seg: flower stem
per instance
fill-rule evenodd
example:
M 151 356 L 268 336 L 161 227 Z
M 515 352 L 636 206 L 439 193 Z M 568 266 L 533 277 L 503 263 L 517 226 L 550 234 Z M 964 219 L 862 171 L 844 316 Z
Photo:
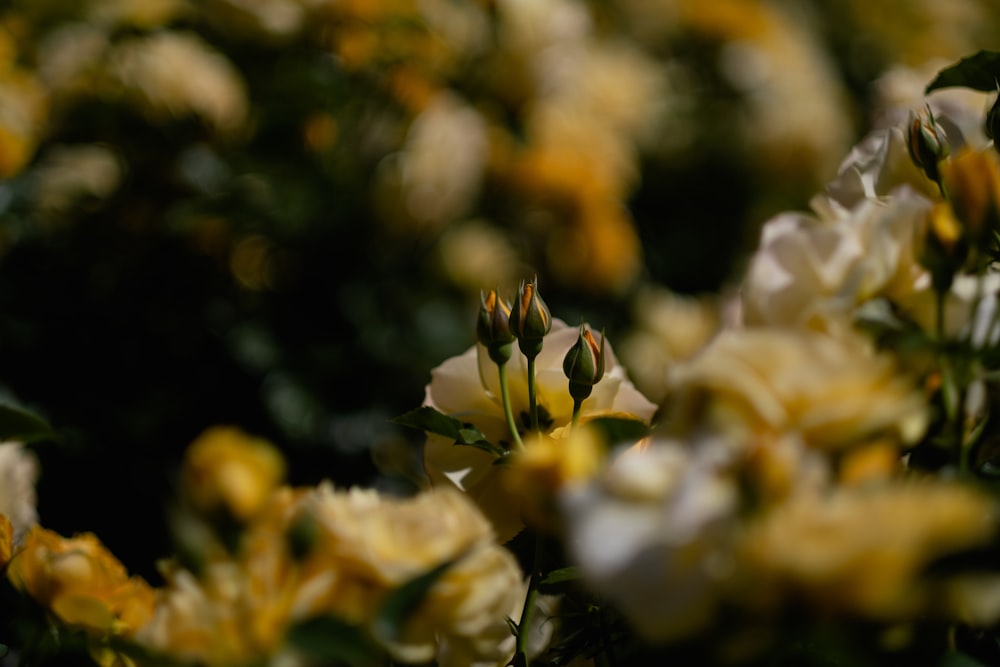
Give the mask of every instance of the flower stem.
M 936 336 L 939 342 L 943 342 L 945 337 L 945 319 L 946 297 L 946 292 L 939 289 L 935 291 L 935 303 L 936 307 L 935 320 L 935 329 Z
M 538 535 L 534 535 L 534 550 L 531 574 L 524 604 L 518 626 L 518 632 L 516 640 L 515 663 L 524 667 L 529 667 L 530 661 L 527 651 L 527 643 L 531 628 L 532 617 L 534 613 L 541 570 L 541 560 L 543 549 L 542 538 Z
M 507 425 L 512 437 L 513 442 L 516 448 L 520 450 L 524 448 L 514 417 L 510 402 L 506 364 L 498 364 L 498 369 L 500 389 L 503 407 Z
M 608 623 L 607 614 L 607 606 L 603 599 L 597 611 L 598 621 L 601 637 L 601 664 L 607 667 L 615 667 L 616 662 L 610 628 Z
M 574 401 L 571 424 L 571 429 L 576 427 L 578 423 L 582 405 L 583 399 L 579 399 L 574 397 Z
M 536 393 L 535 370 L 535 356 L 527 356 L 527 373 L 530 419 L 531 429 L 536 432 L 539 431 L 539 425 Z

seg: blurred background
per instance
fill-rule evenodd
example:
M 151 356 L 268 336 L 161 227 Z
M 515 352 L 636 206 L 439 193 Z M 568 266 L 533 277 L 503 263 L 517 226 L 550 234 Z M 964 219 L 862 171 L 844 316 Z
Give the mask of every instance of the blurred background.
M 406 494 L 413 486 L 399 470 L 419 455 L 420 435 L 394 426 L 391 418 L 419 405 L 432 368 L 472 344 L 480 290 L 496 287 L 510 299 L 520 280 L 536 277 L 555 316 L 604 328 L 639 387 L 656 399 L 656 371 L 684 350 L 684 336 L 717 312 L 708 306 L 731 289 L 765 219 L 781 210 L 805 208 L 855 142 L 899 105 L 917 104 L 924 85 L 940 67 L 982 48 L 995 48 L 1000 19 L 994 0 L 594 0 L 8 0 L 0 3 L 0 397 L 43 414 L 61 437 L 33 445 L 42 462 L 38 508 L 43 525 L 66 535 L 91 530 L 132 570 L 156 582 L 155 560 L 170 553 L 165 511 L 180 453 L 207 426 L 230 423 L 274 442 L 288 456 L 292 483 L 362 484 Z

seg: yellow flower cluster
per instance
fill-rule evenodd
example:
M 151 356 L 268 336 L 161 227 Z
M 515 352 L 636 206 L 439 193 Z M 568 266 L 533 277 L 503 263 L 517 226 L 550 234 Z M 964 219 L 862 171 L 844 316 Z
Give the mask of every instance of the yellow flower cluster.
M 93 0 L 87 2 L 15 0 L 0 17 L 0 177 L 12 177 L 31 167 L 37 151 L 43 159 L 81 108 L 93 103 L 131 110 L 154 128 L 194 121 L 220 142 L 249 140 L 273 108 L 253 108 L 245 81 L 257 78 L 240 59 L 252 50 L 251 61 L 278 48 L 304 48 L 324 56 L 336 75 L 356 76 L 393 104 L 392 111 L 375 110 L 359 124 L 320 104 L 303 115 L 300 129 L 306 150 L 321 157 L 343 148 L 342 129 L 347 123 L 366 128 L 360 142 L 378 163 L 371 186 L 382 222 L 406 233 L 447 232 L 439 249 L 453 281 L 466 288 L 509 281 L 528 263 L 545 265 L 554 281 L 593 293 L 623 293 L 641 278 L 643 258 L 639 235 L 627 203 L 639 186 L 646 158 L 675 169 L 700 158 L 702 142 L 738 161 L 751 157 L 760 176 L 787 184 L 788 197 L 814 186 L 848 145 L 854 112 L 837 68 L 843 65 L 815 27 L 837 19 L 845 32 L 885 33 L 886 39 L 860 40 L 855 49 L 879 62 L 919 64 L 973 48 L 990 33 L 991 18 L 980 0 L 964 0 L 957 11 L 941 11 L 935 3 L 890 3 L 892 10 L 861 11 L 855 2 L 831 16 L 820 6 L 791 9 L 769 1 L 629 0 L 613 13 L 577 0 L 469 2 L 439 0 L 265 1 Z M 117 177 L 79 194 L 107 200 L 119 186 Z M 484 194 L 500 191 L 515 215 L 484 205 Z M 80 138 L 117 156 L 128 154 L 127 146 L 104 146 L 108 137 Z M 468 262 L 468 247 L 490 248 L 491 262 Z M 731 104 L 719 104 L 716 85 L 725 91 Z M 190 225 L 193 230 L 216 223 L 203 219 Z M 32 201 L 45 210 L 48 200 L 40 194 Z M 43 213 L 69 219 L 68 210 Z
M 982 97 L 970 108 L 945 91 L 921 102 L 931 106 L 877 130 L 853 150 L 823 194 L 813 199 L 814 214 L 784 213 L 767 222 L 741 287 L 737 316 L 720 306 L 683 354 L 664 360 L 659 384 L 660 420 L 648 441 L 615 452 L 581 481 L 556 484 L 565 545 L 587 584 L 615 605 L 644 640 L 659 643 L 710 633 L 721 616 L 736 614 L 770 628 L 793 609 L 820 617 L 860 619 L 876 626 L 939 620 L 989 626 L 1000 619 L 1000 574 L 934 568 L 940 560 L 990 547 L 998 537 L 1000 506 L 971 470 L 981 462 L 969 458 L 991 406 L 985 372 L 974 362 L 950 356 L 953 344 L 988 350 L 998 342 L 994 237 L 1000 219 L 1000 162 L 971 118 L 982 113 Z M 918 356 L 890 336 L 901 331 L 928 344 Z M 890 327 L 881 347 L 858 322 Z M 954 143 L 956 148 L 917 144 L 940 139 Z M 921 456 L 946 457 L 937 470 Z M 679 310 L 677 300 L 660 295 L 661 303 Z M 943 208 L 951 226 L 933 220 Z M 720 655 L 740 643 L 719 642 Z
M 272 494 L 267 508 L 248 525 L 236 554 L 210 560 L 198 575 L 173 563 L 166 569 L 167 587 L 158 592 L 152 621 L 139 631 L 136 641 L 160 653 L 203 664 L 216 665 L 246 664 L 280 652 L 287 629 L 297 622 L 328 615 L 378 635 L 374 623 L 379 606 L 392 591 L 444 562 L 451 564 L 422 599 L 397 637 L 381 637 L 396 660 L 418 664 L 442 655 L 462 655 L 478 661 L 501 661 L 509 655 L 509 632 L 504 618 L 517 616 L 524 596 L 521 572 L 512 556 L 496 544 L 487 521 L 461 495 L 445 490 L 426 493 L 410 499 L 383 498 L 373 491 L 335 491 L 329 484 L 309 489 L 280 488 Z
M 49 610 L 62 622 L 74 627 L 80 627 L 98 634 L 131 635 L 149 619 L 152 609 L 153 591 L 145 581 L 136 577 L 129 577 L 123 565 L 89 532 L 67 539 L 37 525 L 29 531 L 8 565 L 7 576 L 16 587 L 28 594 Z
M 129 577 L 123 565 L 91 533 L 65 538 L 37 525 L 21 541 L 14 544 L 11 522 L 0 514 L 0 564 L 7 563 L 7 576 L 14 586 L 50 612 L 58 625 L 87 631 L 95 659 L 106 665 L 150 658 L 220 666 L 256 664 L 303 650 L 287 638 L 297 624 L 321 618 L 334 618 L 373 645 L 380 645 L 397 661 L 413 664 L 436 660 L 448 665 L 503 664 L 513 654 L 513 640 L 505 618 L 519 618 L 525 596 L 521 571 L 513 555 L 496 543 L 490 522 L 461 494 L 444 488 L 405 498 L 385 497 L 372 490 L 337 491 L 329 484 L 298 488 L 279 485 L 285 464 L 274 446 L 231 427 L 215 427 L 202 434 L 187 451 L 182 470 L 184 511 L 205 517 L 201 531 L 213 531 L 220 509 L 239 524 L 235 542 L 223 536 L 200 545 L 189 537 L 178 556 L 159 563 L 166 585 L 155 589 L 139 577 Z M 395 591 L 440 566 L 443 570 L 396 627 L 385 628 L 381 607 Z

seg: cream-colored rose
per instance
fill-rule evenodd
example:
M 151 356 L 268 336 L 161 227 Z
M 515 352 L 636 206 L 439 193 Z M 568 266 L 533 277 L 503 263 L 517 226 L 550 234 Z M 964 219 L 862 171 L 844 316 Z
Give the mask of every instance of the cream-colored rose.
M 873 131 L 851 150 L 838 169 L 836 178 L 825 187 L 829 206 L 850 210 L 866 199 L 877 199 L 885 196 L 902 185 L 906 185 L 930 199 L 938 199 L 936 187 L 915 164 L 909 154 L 904 133 L 905 124 L 897 125 Z
M 918 228 L 931 207 L 931 201 L 907 187 L 900 187 L 884 200 L 862 199 L 850 210 L 834 208 L 819 216 L 785 212 L 764 224 L 759 248 L 753 256 L 742 287 L 744 321 L 750 325 L 802 326 L 822 330 L 835 328 L 837 322 L 849 321 L 856 307 L 875 296 L 902 298 L 912 292 L 926 271 L 916 261 L 913 248 Z
M 927 95 L 923 91 L 940 71 L 952 64 L 946 59 L 936 58 L 915 67 L 899 63 L 890 65 L 873 84 L 873 114 L 875 127 L 900 126 L 908 120 L 909 109 L 918 109 L 929 106 L 935 117 L 944 128 L 953 153 L 963 145 L 978 148 L 986 147 L 988 140 L 985 135 L 983 119 L 989 105 L 990 93 L 963 87 L 950 87 L 938 89 Z
M 32 201 L 36 215 L 43 220 L 50 223 L 58 222 L 71 215 L 82 202 L 103 201 L 113 195 L 120 185 L 123 173 L 123 164 L 121 158 L 109 148 L 98 144 L 85 144 L 76 146 L 66 145 L 55 146 L 49 149 L 34 171 L 32 183 Z
M 520 569 L 512 554 L 504 548 L 493 545 L 474 550 L 448 569 L 422 601 L 407 624 L 399 641 L 389 646 L 395 656 L 408 662 L 424 662 L 435 658 L 444 643 L 454 665 L 488 662 L 499 665 L 504 664 L 513 656 L 514 642 L 505 618 L 519 619 L 526 589 Z
M 690 446 L 675 441 L 657 440 L 644 449 L 633 449 L 619 455 L 590 485 L 565 488 L 561 498 L 566 525 L 566 544 L 572 561 L 580 567 L 585 582 L 592 591 L 608 598 L 646 640 L 663 641 L 681 638 L 702 629 L 711 620 L 730 570 L 728 545 L 738 509 L 739 493 L 735 478 L 727 472 L 735 454 L 728 445 L 716 439 Z
M 60 106 L 71 104 L 73 100 L 93 94 L 103 59 L 111 45 L 107 30 L 90 23 L 76 22 L 57 25 L 40 36 L 37 48 L 37 68 L 41 79 L 52 92 Z
M 496 5 L 498 47 L 495 67 L 504 95 L 518 100 L 524 135 L 513 137 L 504 128 L 504 149 L 495 152 L 500 181 L 512 185 L 517 199 L 523 199 L 530 211 L 523 224 L 540 238 L 546 238 L 546 260 L 556 280 L 580 289 L 603 293 L 624 291 L 641 273 L 641 244 L 624 202 L 639 180 L 638 152 L 664 135 L 657 130 L 674 98 L 667 85 L 671 73 L 647 53 L 626 41 L 611 39 L 596 27 L 594 18 L 586 6 L 563 0 L 544 3 L 521 0 L 504 0 Z
M 237 562 L 221 561 L 209 564 L 199 578 L 186 570 L 171 566 L 164 574 L 167 586 L 157 591 L 153 618 L 135 636 L 136 641 L 149 650 L 178 659 L 216 667 L 249 663 L 260 658 L 272 648 L 255 642 L 248 622 L 246 602 L 246 578 Z
M 501 402 L 497 367 L 478 344 L 461 355 L 448 360 L 432 371 L 432 379 L 426 390 L 424 404 L 449 415 L 474 424 L 493 443 L 510 443 L 512 439 L 507 427 Z M 469 495 L 492 522 L 501 542 L 509 541 L 523 526 L 517 501 L 511 495 L 503 479 L 507 472 L 504 466 L 494 465 L 494 456 L 472 447 L 460 446 L 441 436 L 429 435 L 424 452 L 425 469 L 432 484 L 456 487 Z M 545 338 L 542 350 L 536 359 L 536 388 L 543 431 L 558 437 L 571 421 L 573 406 L 562 364 L 566 353 L 579 337 L 578 329 L 554 319 L 552 329 Z M 633 387 L 609 345 L 605 349 L 605 374 L 581 406 L 581 421 L 604 414 L 622 414 L 649 422 L 657 408 Z M 507 366 L 511 404 L 517 423 L 529 412 L 526 358 L 516 351 Z
M 39 474 L 38 458 L 20 443 L 6 442 L 0 444 L 0 514 L 5 515 L 12 525 L 14 542 L 20 541 L 28 530 L 38 522 L 35 485 Z
M 944 334 L 951 339 L 962 339 L 979 348 L 1000 343 L 1000 322 L 996 315 L 1000 290 L 1000 273 L 990 272 L 980 276 L 966 275 L 957 276 L 945 297 L 944 306 Z M 917 284 L 917 289 L 896 301 L 900 311 L 928 332 L 934 332 L 937 325 L 938 299 L 931 285 L 930 275 Z
M 511 636 L 505 618 L 517 618 L 525 593 L 522 573 L 511 553 L 495 543 L 490 523 L 463 494 L 449 488 L 434 489 L 406 499 L 385 498 L 372 491 L 337 492 L 325 484 L 314 492 L 308 505 L 319 530 L 317 550 L 336 564 L 345 577 L 369 581 L 376 598 L 441 564 L 453 562 L 431 588 L 403 629 L 403 636 L 389 645 L 396 658 L 409 662 L 425 662 L 433 659 L 445 642 L 452 654 L 474 656 L 476 661 L 509 659 L 513 646 L 503 641 Z
M 496 285 L 516 283 L 516 277 L 521 271 L 521 265 L 516 250 L 507 234 L 499 227 L 484 220 L 473 220 L 460 224 L 450 225 L 443 233 L 439 242 L 440 266 L 454 284 L 474 294 L 484 285 Z
M 154 122 L 169 122 L 191 115 L 198 117 L 220 133 L 235 133 L 242 127 L 247 117 L 247 103 L 245 86 L 239 72 L 226 57 L 212 49 L 198 37 L 190 33 L 161 30 L 148 36 L 126 39 L 109 51 L 104 83 L 104 94 L 110 98 L 122 97 Z
M 284 487 L 272 493 L 267 504 L 244 530 L 237 553 L 208 554 L 198 576 L 170 561 L 160 565 L 167 585 L 157 591 L 154 617 L 136 636 L 138 642 L 155 653 L 171 658 L 215 667 L 255 663 L 277 655 L 281 650 L 287 629 L 295 622 L 330 612 L 331 600 L 338 599 L 344 611 L 355 601 L 353 584 L 342 573 L 337 561 L 309 546 L 308 523 L 296 528 L 296 522 L 303 518 L 310 490 Z M 369 594 L 361 607 L 343 615 L 345 621 L 367 620 L 374 606 L 373 595 Z M 298 540 L 302 553 L 293 550 L 292 539 Z
M 884 435 L 911 443 L 924 434 L 928 409 L 923 395 L 911 379 L 902 374 L 891 357 L 875 351 L 860 335 L 835 337 L 813 331 L 775 328 L 759 328 L 724 331 L 692 361 L 675 367 L 672 374 L 673 393 L 665 421 L 681 429 L 694 428 L 706 421 L 714 427 L 738 433 L 800 434 L 806 445 L 829 451 L 842 450 Z
M 455 94 L 445 92 L 436 95 L 414 120 L 408 131 L 405 143 L 400 153 L 382 164 L 376 187 L 383 191 L 381 196 L 398 198 L 401 207 L 409 220 L 435 230 L 443 228 L 467 212 L 479 192 L 489 149 L 486 122 L 479 112 Z
M 907 108 L 885 109 L 885 126 L 876 129 L 856 145 L 840 165 L 835 179 L 812 202 L 813 214 L 785 212 L 765 224 L 758 250 L 754 253 L 742 288 L 745 321 L 749 324 L 791 325 L 831 331 L 843 328 L 859 305 L 872 298 L 884 296 L 897 303 L 912 302 L 926 281 L 927 271 L 918 263 L 915 243 L 931 207 L 941 199 L 937 186 L 915 164 L 907 148 Z M 943 93 L 924 100 L 934 111 L 936 121 L 944 128 L 952 152 L 971 141 L 978 146 L 982 143 L 979 129 L 973 130 L 968 106 L 952 102 L 952 95 Z
M 666 381 L 669 367 L 674 363 L 690 358 L 708 342 L 723 325 L 723 306 L 720 299 L 680 295 L 662 287 L 646 286 L 638 291 L 631 307 L 634 323 L 626 338 L 619 344 L 619 356 L 639 390 L 656 403 L 661 402 L 667 392 Z
M 798 597 L 819 608 L 885 621 L 909 619 L 926 612 L 932 590 L 922 578 L 922 569 L 937 558 L 985 544 L 995 533 L 996 506 L 989 496 L 970 487 L 935 480 L 901 481 L 871 487 L 838 489 L 827 495 L 801 495 L 750 523 L 738 553 L 747 578 L 746 601 L 751 604 L 775 605 Z
M 331 485 L 323 484 L 311 496 L 308 505 L 319 525 L 325 551 L 346 566 L 384 586 L 397 586 L 441 563 L 460 556 L 478 545 L 492 541 L 493 533 L 488 521 L 461 494 L 446 488 L 430 490 L 408 499 L 384 498 L 374 490 L 353 488 L 346 492 L 335 491 Z

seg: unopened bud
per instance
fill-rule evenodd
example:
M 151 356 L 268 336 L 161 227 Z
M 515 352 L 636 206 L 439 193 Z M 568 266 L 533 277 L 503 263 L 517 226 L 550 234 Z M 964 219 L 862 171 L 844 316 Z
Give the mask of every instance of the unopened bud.
M 540 352 L 544 336 L 551 330 L 552 320 L 549 309 L 539 294 L 537 288 L 537 277 L 530 282 L 522 281 L 519 287 L 517 300 L 511 312 L 509 320 L 510 328 L 517 338 L 520 349 L 526 356 L 534 358 Z
M 600 346 L 596 341 L 590 329 L 581 324 L 577 341 L 568 351 L 564 358 L 563 367 L 564 372 L 569 380 L 569 392 L 574 399 L 581 400 L 586 398 L 591 394 L 593 386 L 599 382 L 604 375 L 605 365 L 605 337 L 602 333 Z
M 512 346 L 515 337 L 510 328 L 509 323 L 511 308 L 498 295 L 497 290 L 490 290 L 488 294 L 481 293 L 481 305 L 478 316 L 477 325 L 477 338 L 487 349 L 492 360 L 499 365 L 507 362 L 511 356 Z
M 949 155 L 950 150 L 946 134 L 941 126 L 935 119 L 929 105 L 922 112 L 915 112 L 911 110 L 908 124 L 907 147 L 912 160 L 932 180 L 937 182 L 941 179 L 938 167 L 939 162 Z

